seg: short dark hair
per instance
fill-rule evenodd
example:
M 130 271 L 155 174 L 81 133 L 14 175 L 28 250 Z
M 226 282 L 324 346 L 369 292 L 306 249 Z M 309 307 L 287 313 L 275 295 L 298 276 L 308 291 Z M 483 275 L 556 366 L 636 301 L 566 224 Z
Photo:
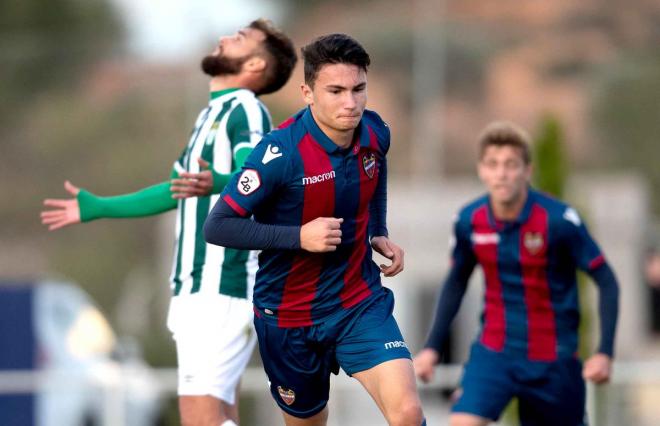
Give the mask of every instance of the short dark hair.
M 337 33 L 319 37 L 301 49 L 304 62 L 304 73 L 305 83 L 312 87 L 322 66 L 328 64 L 338 64 L 338 63 L 355 65 L 362 69 L 366 72 L 370 63 L 370 58 L 368 54 L 361 44 L 351 37 L 345 34 Z
M 250 23 L 247 27 L 263 32 L 266 38 L 262 43 L 265 52 L 269 57 L 267 61 L 268 63 L 265 74 L 265 83 L 260 90 L 255 91 L 256 95 L 268 94 L 277 91 L 287 82 L 298 59 L 296 53 L 294 45 L 290 38 L 280 30 L 276 28 L 270 20 L 260 18 Z
M 530 138 L 527 132 L 520 127 L 510 122 L 504 121 L 495 121 L 486 126 L 479 137 L 479 160 L 483 159 L 486 149 L 491 146 L 495 146 L 499 147 L 506 146 L 511 146 L 520 150 L 524 162 L 527 166 L 531 163 L 530 142 Z

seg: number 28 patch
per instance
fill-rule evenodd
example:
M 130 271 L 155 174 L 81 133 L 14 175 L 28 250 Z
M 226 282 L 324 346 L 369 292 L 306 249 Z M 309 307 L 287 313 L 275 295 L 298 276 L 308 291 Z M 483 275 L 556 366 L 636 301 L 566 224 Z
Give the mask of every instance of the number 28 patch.
M 260 177 L 258 172 L 253 169 L 247 169 L 242 172 L 238 180 L 237 186 L 238 192 L 244 195 L 249 195 L 257 190 L 261 185 Z

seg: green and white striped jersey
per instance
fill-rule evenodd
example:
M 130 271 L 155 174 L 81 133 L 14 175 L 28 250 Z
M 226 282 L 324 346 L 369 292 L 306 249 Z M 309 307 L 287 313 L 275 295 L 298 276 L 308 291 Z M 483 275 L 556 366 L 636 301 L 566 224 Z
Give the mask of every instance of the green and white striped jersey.
M 223 294 L 235 297 L 251 298 L 254 275 L 258 267 L 256 252 L 221 247 L 205 243 L 203 232 L 203 224 L 211 209 L 219 199 L 220 193 L 204 197 L 195 197 L 179 200 L 177 211 L 175 252 L 170 282 L 174 296 L 183 296 L 196 293 Z M 187 146 L 174 166 L 179 171 L 200 172 L 200 167 L 196 159 L 200 157 L 209 162 L 218 173 L 229 174 L 240 168 L 244 160 L 252 149 L 271 128 L 271 119 L 267 109 L 251 91 L 243 89 L 230 89 L 212 93 L 209 106 L 200 113 Z

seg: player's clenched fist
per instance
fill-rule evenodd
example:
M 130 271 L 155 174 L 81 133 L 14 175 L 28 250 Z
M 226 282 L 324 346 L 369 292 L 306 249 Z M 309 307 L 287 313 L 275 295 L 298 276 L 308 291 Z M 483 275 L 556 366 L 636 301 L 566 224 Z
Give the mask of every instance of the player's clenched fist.
M 319 217 L 303 225 L 300 232 L 301 248 L 307 251 L 314 252 L 324 252 L 335 251 L 337 247 L 341 242 L 342 233 L 340 227 L 343 220 L 342 218 Z
M 413 358 L 413 363 L 415 374 L 422 382 L 427 383 L 433 380 L 435 373 L 435 367 L 438 361 L 439 356 L 436 350 L 429 348 L 424 348 Z
M 612 360 L 610 356 L 600 353 L 598 353 L 593 355 L 585 361 L 583 369 L 583 379 L 599 384 L 605 383 L 609 381 L 611 375 L 612 365 Z

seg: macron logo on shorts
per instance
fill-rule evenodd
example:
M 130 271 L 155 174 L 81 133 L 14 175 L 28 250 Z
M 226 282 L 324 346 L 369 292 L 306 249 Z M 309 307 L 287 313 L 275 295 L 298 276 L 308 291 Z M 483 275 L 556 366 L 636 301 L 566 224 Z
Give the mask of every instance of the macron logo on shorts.
M 391 341 L 393 342 L 388 342 L 384 344 L 385 349 L 401 348 L 402 347 L 408 349 L 408 348 L 407 344 L 403 341 Z

